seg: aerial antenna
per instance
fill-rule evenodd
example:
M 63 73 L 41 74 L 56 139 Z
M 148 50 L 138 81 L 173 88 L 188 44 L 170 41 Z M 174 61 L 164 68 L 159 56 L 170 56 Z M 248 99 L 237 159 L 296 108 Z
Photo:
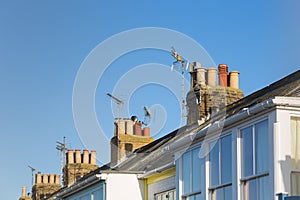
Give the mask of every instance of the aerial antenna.
M 106 94 L 117 104 L 117 117 L 115 118 L 119 118 L 120 116 L 120 109 L 122 104 L 124 104 L 124 102 L 118 98 L 109 93 Z
M 66 142 L 66 138 L 64 135 L 63 140 L 63 142 L 61 142 L 57 141 L 56 149 L 60 151 L 60 156 L 61 172 L 63 171 L 63 167 L 64 167 L 66 163 L 65 162 L 66 159 L 65 159 L 67 148 Z
M 144 119 L 143 124 L 146 126 L 148 126 L 150 122 L 151 118 L 151 113 L 149 109 L 145 106 L 143 107 L 145 114 L 144 115 Z
M 184 83 L 184 66 L 186 62 L 186 68 L 188 67 L 189 63 L 190 62 L 186 60 L 181 56 L 178 53 L 173 46 L 172 48 L 171 46 L 171 55 L 177 60 L 173 62 L 171 67 L 171 71 L 173 71 L 175 65 L 179 63 L 180 65 L 181 63 L 181 71 L 182 81 L 181 85 L 182 95 L 182 103 L 181 107 L 182 113 L 182 118 L 186 117 L 185 112 L 185 100 Z
M 32 177 L 31 184 L 33 187 L 34 177 L 34 171 L 37 170 L 29 165 L 27 166 L 31 169 Z

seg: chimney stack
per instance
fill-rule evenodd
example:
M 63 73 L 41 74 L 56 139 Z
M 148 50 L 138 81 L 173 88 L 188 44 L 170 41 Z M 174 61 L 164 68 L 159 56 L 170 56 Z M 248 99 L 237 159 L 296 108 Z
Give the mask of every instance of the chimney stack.
M 55 175 L 54 174 L 50 174 L 49 177 L 49 182 L 50 184 L 54 184 L 55 183 L 54 178 L 55 180 Z
M 196 69 L 197 75 L 196 74 L 197 80 L 197 84 L 200 85 L 205 85 L 206 83 L 205 72 L 206 74 L 206 69 L 202 67 L 200 63 L 199 62 L 195 62 Z
M 226 64 L 219 64 L 218 68 L 219 76 L 219 85 L 222 86 L 227 87 L 227 83 L 228 69 L 228 65 Z
M 239 72 L 237 71 L 231 71 L 229 75 L 230 83 L 230 87 L 237 89 L 239 89 Z
M 143 136 L 148 137 L 150 137 L 150 128 L 148 127 L 144 127 L 143 132 Z
M 48 182 L 48 175 L 47 174 L 43 174 L 42 177 L 42 183 L 47 184 Z
M 55 184 L 60 184 L 60 176 L 61 175 L 57 174 L 55 176 Z

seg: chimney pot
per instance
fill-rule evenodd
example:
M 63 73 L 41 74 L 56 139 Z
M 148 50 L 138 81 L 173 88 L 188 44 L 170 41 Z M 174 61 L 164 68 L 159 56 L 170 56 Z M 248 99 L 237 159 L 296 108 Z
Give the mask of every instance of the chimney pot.
M 96 165 L 96 150 L 92 150 L 90 156 L 90 164 L 95 165 Z
M 60 184 L 60 176 L 61 175 L 57 174 L 55 176 L 55 184 Z
M 75 163 L 74 162 L 74 154 L 73 150 L 69 149 L 67 153 L 67 164 Z
M 142 126 L 141 122 L 136 122 L 134 126 L 134 135 L 141 136 L 142 136 L 142 133 L 141 124 Z
M 89 151 L 87 150 L 83 150 L 83 163 L 88 164 L 89 164 Z
M 230 83 L 230 87 L 238 89 L 239 87 L 239 72 L 237 71 L 231 71 L 229 75 Z
M 219 76 L 219 85 L 222 86 L 227 87 L 227 83 L 228 69 L 228 65 L 226 64 L 219 64 L 218 68 Z
M 216 68 L 208 68 L 207 71 L 207 82 L 209 86 L 216 86 Z
M 36 182 L 36 184 L 40 184 L 41 182 L 41 173 L 37 173 L 36 176 L 35 184 Z
M 143 136 L 148 137 L 150 137 L 150 128 L 148 127 L 144 127 L 143 132 Z
M 22 197 L 26 197 L 26 186 L 22 186 Z
M 75 162 L 77 163 L 81 163 L 81 151 L 78 149 L 76 149 L 75 152 Z
M 54 181 L 55 175 L 53 174 L 48 175 L 50 176 L 49 181 L 50 184 L 54 184 Z
M 47 174 L 43 174 L 42 177 L 42 183 L 47 184 L 48 184 L 48 175 Z

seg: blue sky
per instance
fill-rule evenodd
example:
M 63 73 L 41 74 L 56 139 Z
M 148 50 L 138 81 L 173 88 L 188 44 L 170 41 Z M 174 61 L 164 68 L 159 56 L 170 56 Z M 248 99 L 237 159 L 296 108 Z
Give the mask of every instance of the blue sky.
M 2 152 L 1 169 L 3 173 L 0 181 L 1 195 L 3 199 L 19 199 L 22 185 L 31 186 L 31 172 L 27 165 L 31 165 L 43 173 L 60 173 L 59 154 L 55 148 L 56 142 L 66 136 L 69 148 L 85 148 L 75 127 L 72 110 L 72 93 L 77 74 L 84 60 L 97 45 L 112 36 L 126 30 L 145 27 L 160 27 L 175 30 L 192 38 L 205 48 L 216 64 L 228 63 L 231 70 L 235 69 L 240 71 L 240 87 L 247 95 L 299 69 L 299 12 L 300 4 L 298 0 L 253 1 L 249 2 L 231 1 L 126 1 L 35 1 L 31 0 L 23 1 L 1 1 L 0 2 L 0 89 L 1 93 L 0 116 L 0 151 Z M 167 52 L 151 50 L 145 50 L 130 53 L 121 57 L 112 63 L 99 82 L 95 96 L 95 112 L 102 127 L 109 138 L 113 130 L 113 118 L 110 99 L 104 94 L 112 91 L 118 80 L 133 67 L 147 63 L 159 63 L 170 66 L 173 60 Z M 156 135 L 158 137 L 178 127 L 180 108 L 175 96 L 166 88 L 156 85 L 145 85 L 132 94 L 118 94 L 120 98 L 130 100 L 129 112 L 143 118 L 142 106 L 146 105 L 150 107 L 157 104 L 161 105 L 167 114 L 166 123 L 161 132 Z M 97 154 L 109 154 L 104 151 Z

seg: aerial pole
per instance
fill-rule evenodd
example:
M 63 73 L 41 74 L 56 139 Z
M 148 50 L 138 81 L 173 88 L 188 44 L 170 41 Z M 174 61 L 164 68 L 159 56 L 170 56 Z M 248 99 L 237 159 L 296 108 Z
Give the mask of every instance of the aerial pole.
M 118 98 L 109 93 L 107 93 L 107 97 L 108 95 L 117 105 L 117 117 L 115 118 L 119 118 L 120 116 L 121 103 L 122 104 L 124 104 L 124 102 Z
M 57 141 L 56 149 L 60 151 L 60 156 L 61 172 L 62 172 L 64 167 L 66 163 L 65 162 L 66 159 L 65 159 L 67 148 L 66 141 L 66 137 L 64 136 L 63 138 L 63 142 L 61 142 Z
M 29 165 L 28 166 L 31 170 L 32 178 L 31 182 L 31 186 L 33 186 L 34 178 L 34 171 L 37 170 Z
M 175 64 L 180 63 L 181 65 L 181 76 L 182 80 L 181 85 L 182 98 L 181 107 L 182 118 L 186 117 L 185 110 L 185 98 L 184 81 L 184 66 L 186 62 L 186 67 L 188 67 L 189 63 L 188 61 L 183 59 L 183 57 L 179 55 L 177 51 L 172 47 L 171 50 L 172 56 L 177 60 L 172 63 L 171 71 L 172 69 L 172 72 L 175 65 Z

